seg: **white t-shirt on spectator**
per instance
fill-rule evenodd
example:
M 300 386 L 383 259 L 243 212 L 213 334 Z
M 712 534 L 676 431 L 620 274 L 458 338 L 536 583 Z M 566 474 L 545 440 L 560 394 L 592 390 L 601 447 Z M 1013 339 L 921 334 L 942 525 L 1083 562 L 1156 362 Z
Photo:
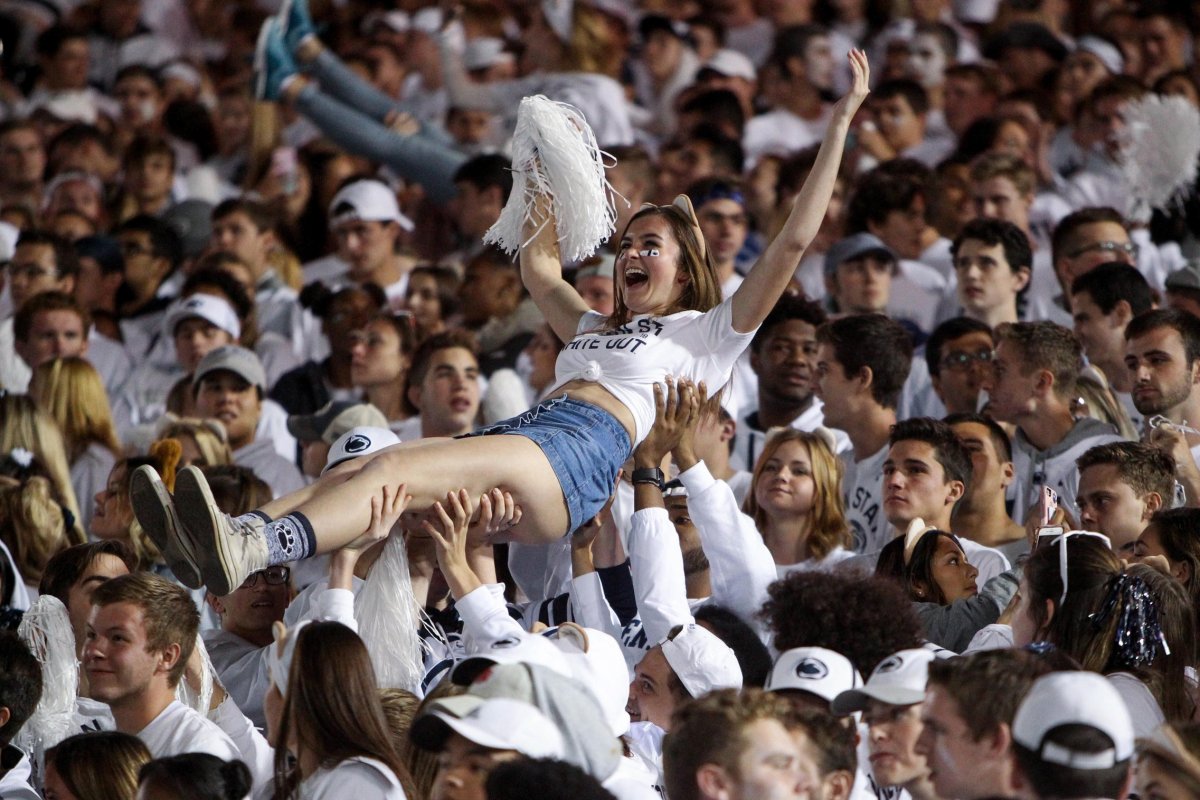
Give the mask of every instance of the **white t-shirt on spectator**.
M 154 758 L 159 758 L 193 752 L 207 753 L 226 760 L 242 758 L 240 752 L 232 740 L 213 723 L 189 707 L 176 700 L 171 703 L 151 722 L 137 734 L 147 747 Z

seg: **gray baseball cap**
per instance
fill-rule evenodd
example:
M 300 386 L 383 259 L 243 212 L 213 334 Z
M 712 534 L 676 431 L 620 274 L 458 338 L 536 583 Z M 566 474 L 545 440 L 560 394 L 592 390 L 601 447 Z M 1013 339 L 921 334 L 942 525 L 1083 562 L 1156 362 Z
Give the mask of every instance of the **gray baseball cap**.
M 264 391 L 266 390 L 266 376 L 260 361 L 254 352 L 240 346 L 226 345 L 213 350 L 202 359 L 193 376 L 193 386 L 198 386 L 205 376 L 211 373 L 222 370 L 231 372 Z
M 869 255 L 878 255 L 892 262 L 897 262 L 897 256 L 883 241 L 873 234 L 866 232 L 860 232 L 841 239 L 832 246 L 826 255 L 825 262 L 825 271 L 826 275 L 835 273 L 838 266 L 846 261 Z
M 378 428 L 388 428 L 387 418 L 376 407 L 368 403 L 352 400 L 333 400 L 313 414 L 303 415 L 290 415 L 287 420 L 288 432 L 301 441 L 314 441 L 321 440 L 331 445 L 341 436 L 353 428 L 362 426 Z
M 1182 267 L 1170 273 L 1165 280 L 1165 288 L 1169 291 L 1173 289 L 1187 289 L 1200 290 L 1200 259 L 1191 259 Z

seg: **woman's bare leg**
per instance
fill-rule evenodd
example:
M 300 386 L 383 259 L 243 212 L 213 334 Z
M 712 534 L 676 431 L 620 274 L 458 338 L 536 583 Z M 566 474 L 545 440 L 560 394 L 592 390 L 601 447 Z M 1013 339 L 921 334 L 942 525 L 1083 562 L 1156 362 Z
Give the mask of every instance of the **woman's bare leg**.
M 273 500 L 261 507 L 260 511 L 272 519 L 281 517 L 295 510 L 319 496 L 337 488 L 363 469 L 374 460 L 392 450 L 401 449 L 407 450 L 452 440 L 444 438 L 432 438 L 408 442 L 388 448 L 372 455 L 348 460 L 340 464 L 305 487 Z
M 394 489 L 403 484 L 412 498 L 407 515 L 419 515 L 453 490 L 465 489 L 476 498 L 493 489 L 508 491 L 524 512 L 520 524 L 510 532 L 515 540 L 531 543 L 548 542 L 562 537 L 569 527 L 569 515 L 557 476 L 537 444 L 521 436 L 497 435 L 454 440 L 437 440 L 385 450 L 351 475 L 323 481 L 299 504 L 291 503 L 293 510 L 267 523 L 265 515 L 249 515 L 232 520 L 220 512 L 200 472 L 187 467 L 177 478 L 174 507 L 192 542 L 206 584 L 215 594 L 224 595 L 242 583 L 249 574 L 272 564 L 332 551 L 359 537 L 371 523 L 371 500 L 386 486 Z
M 558 479 L 538 445 L 522 436 L 497 435 L 455 440 L 443 440 L 411 448 L 398 448 L 386 450 L 356 473 L 328 491 L 318 492 L 293 510 L 307 517 L 317 538 L 318 554 L 334 551 L 360 535 L 370 523 L 370 501 L 386 486 L 405 484 L 412 499 L 407 514 L 419 514 L 445 498 L 447 492 L 464 487 L 475 498 L 496 487 L 511 493 L 524 512 L 520 525 L 511 532 L 517 540 L 533 543 L 555 541 L 564 535 L 570 522 Z

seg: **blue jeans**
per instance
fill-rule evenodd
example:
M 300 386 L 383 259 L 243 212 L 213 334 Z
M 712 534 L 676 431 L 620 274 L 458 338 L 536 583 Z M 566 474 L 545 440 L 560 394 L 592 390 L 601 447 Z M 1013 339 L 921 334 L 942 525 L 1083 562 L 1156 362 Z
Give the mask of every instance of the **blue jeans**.
M 563 395 L 543 402 L 523 414 L 473 432 L 467 436 L 492 435 L 521 435 L 536 443 L 549 461 L 557 477 L 569 511 L 571 533 L 597 515 L 613 493 L 618 472 L 631 454 L 632 446 L 627 432 L 618 419 L 598 406 Z

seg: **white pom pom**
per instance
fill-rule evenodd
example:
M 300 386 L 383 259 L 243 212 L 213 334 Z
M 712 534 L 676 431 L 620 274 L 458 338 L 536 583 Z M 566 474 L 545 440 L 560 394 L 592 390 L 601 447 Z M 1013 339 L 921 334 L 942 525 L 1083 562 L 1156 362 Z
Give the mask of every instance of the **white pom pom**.
M 1181 98 L 1149 94 L 1141 99 L 1128 104 L 1123 112 L 1126 126 L 1122 136 L 1122 171 L 1135 201 L 1151 208 L 1168 211 L 1185 200 L 1195 185 L 1200 147 L 1200 111 Z
M 413 592 L 405 541 L 398 531 L 389 536 L 380 556 L 371 568 L 365 584 L 355 597 L 355 616 L 358 622 L 360 636 L 366 644 L 380 687 L 406 689 L 420 695 L 424 672 L 424 661 L 419 628 L 421 621 L 426 618 Z
M 186 680 L 180 680 L 176 688 L 176 697 L 180 702 L 201 714 L 207 716 L 212 700 L 215 669 L 208 654 L 202 637 L 198 632 L 194 647 L 203 662 L 203 669 L 200 676 L 201 685 L 198 692 L 193 691 Z
M 78 688 L 78 663 L 76 655 L 76 644 L 68 613 L 61 601 L 49 595 L 42 595 L 26 611 L 18 628 L 18 634 L 42 665 L 43 683 L 42 695 L 34 713 L 22 728 L 15 743 L 40 762 L 45 750 L 55 745 L 69 734 L 75 710 Z
M 523 231 L 527 220 L 537 223 L 539 232 L 549 220 L 535 216 L 534 201 L 541 194 L 550 196 L 558 234 L 560 253 L 565 263 L 585 259 L 612 236 L 615 226 L 614 191 L 605 178 L 605 153 L 600 150 L 593 132 L 580 112 L 572 106 L 538 95 L 524 98 L 520 105 L 512 143 L 514 174 L 513 191 L 498 220 L 484 236 L 484 242 L 497 245 L 507 252 L 514 254 L 525 241 Z

